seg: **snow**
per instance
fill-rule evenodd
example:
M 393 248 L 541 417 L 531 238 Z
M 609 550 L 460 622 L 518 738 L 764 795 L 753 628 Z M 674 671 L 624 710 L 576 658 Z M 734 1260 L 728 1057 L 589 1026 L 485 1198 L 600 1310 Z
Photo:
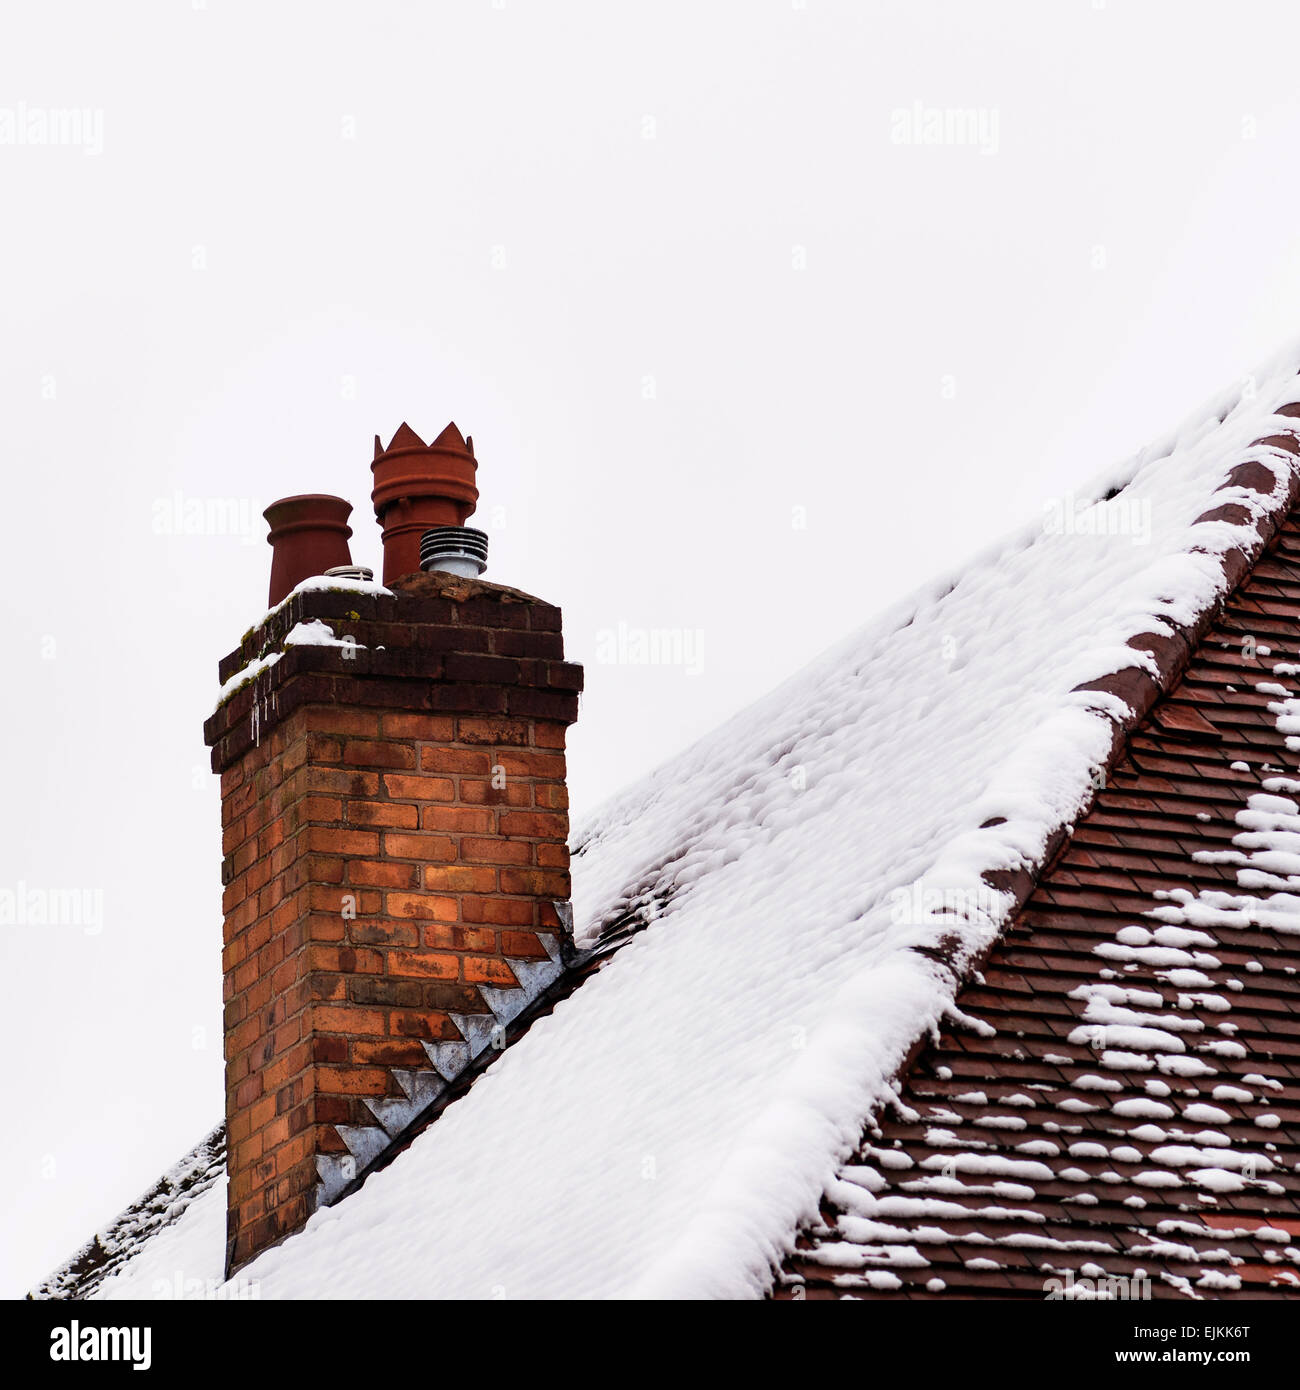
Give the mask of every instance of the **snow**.
M 1112 1107 L 1112 1113 L 1125 1118 L 1135 1117 L 1139 1118 L 1158 1119 L 1171 1118 L 1175 1113 L 1172 1107 L 1159 1102 L 1138 1097 L 1116 1102 Z
M 1209 1168 L 1191 1171 L 1187 1174 L 1194 1182 L 1212 1192 L 1221 1194 L 1242 1191 L 1247 1185 L 1246 1181 L 1240 1174 L 1220 1168 Z
M 282 600 L 263 615 L 258 621 L 258 626 L 287 606 L 296 595 L 309 592 L 346 592 L 367 595 L 391 596 L 392 592 L 379 582 L 359 580 L 315 574 L 303 580 Z
M 1177 890 L 1165 896 L 1179 905 L 1158 909 L 1151 913 L 1169 923 L 1183 922 L 1239 929 L 1258 924 L 1281 932 L 1300 934 L 1300 806 L 1289 797 L 1270 793 L 1251 794 L 1235 818 L 1242 830 L 1232 838 L 1237 850 L 1226 862 L 1238 863 L 1237 880 L 1248 893 L 1239 895 L 1204 888 L 1194 895 L 1188 890 Z M 1270 703 L 1280 730 L 1300 725 L 1292 715 L 1281 712 L 1300 708 L 1300 698 Z M 1228 989 L 1242 990 L 1242 981 L 1228 980 Z M 1260 896 L 1265 889 L 1277 890 Z
M 272 652 L 263 657 L 255 658 L 244 667 L 231 675 L 220 687 L 213 708 L 214 712 L 239 689 L 253 681 L 259 674 L 275 665 L 281 659 L 283 652 Z
M 180 1296 L 184 1296 L 184 1284 L 192 1282 L 201 1285 L 203 1297 L 220 1292 L 226 1282 L 224 1275 L 224 1252 L 226 1221 L 226 1183 L 224 1179 L 209 1186 L 187 1206 L 179 1218 L 141 1246 L 141 1250 L 118 1274 L 106 1280 L 93 1296 L 110 1300 L 177 1296 L 177 1283 L 181 1283 Z M 245 1275 L 236 1277 L 236 1285 L 256 1288 L 256 1282 Z
M 1153 1188 L 1165 1188 L 1182 1186 L 1182 1179 L 1174 1173 L 1162 1170 L 1154 1170 L 1139 1173 L 1133 1176 L 1132 1180 L 1136 1185 Z
M 1180 1056 L 1157 1056 L 1156 1061 L 1159 1070 L 1165 1074 L 1186 1078 L 1194 1078 L 1218 1074 L 1214 1068 L 1196 1058 L 1179 1055 Z
M 1046 529 L 1038 522 L 890 611 L 579 825 L 573 869 L 577 944 L 593 945 L 605 925 L 630 914 L 649 923 L 549 1016 L 540 1020 L 390 1166 L 243 1271 L 269 1297 L 733 1297 L 763 1293 L 779 1258 L 859 1140 L 864 1119 L 892 1099 L 891 1080 L 914 1043 L 950 1018 L 957 979 L 994 939 L 1013 902 L 987 886 L 986 871 L 1039 865 L 1052 836 L 1081 813 L 1126 706 L 1114 695 L 1075 688 L 1127 666 L 1152 666 L 1127 640 L 1196 619 L 1226 588 L 1218 555 L 1250 538 L 1248 529 L 1195 518 L 1229 500 L 1258 516 L 1280 502 L 1242 489 L 1214 494 L 1230 468 L 1252 457 L 1285 478 L 1289 460 L 1250 441 L 1283 426 L 1270 411 L 1294 396 L 1297 352 L 1255 376 L 1250 398 L 1217 401 L 1165 442 L 1097 480 L 1096 495 L 1118 485 L 1132 504 L 1152 503 L 1149 543 L 1088 528 Z M 1100 1065 L 1207 1074 L 1168 1025 L 1099 1024 L 1122 1045 L 1103 1054 Z M 1130 963 L 1215 970 L 1197 921 L 1180 916 L 1173 930 L 1096 948 Z M 1051 1178 L 1044 1164 L 964 1151 L 923 1164 L 954 1163 L 965 1174 Z M 188 1269 L 220 1265 L 221 1240 L 173 1254 Z M 142 1293 L 142 1255 L 118 1279 Z M 1162 1055 L 1123 1054 L 1128 1039 Z M 950 968 L 913 948 L 941 953 Z M 955 659 L 943 638 L 959 635 Z
M 259 619 L 259 625 L 286 606 L 296 595 L 308 592 L 352 592 L 371 595 L 391 595 L 391 591 L 379 583 L 317 575 L 303 580 L 278 604 Z M 311 622 L 300 622 L 285 636 L 283 645 L 318 645 L 362 649 L 360 644 L 336 637 L 324 621 L 315 620 Z M 264 652 L 226 680 L 220 688 L 213 708 L 218 709 L 234 693 L 280 660 L 284 652 Z
M 1212 1095 L 1215 1100 L 1248 1103 L 1254 1100 L 1254 1096 L 1252 1092 L 1243 1088 L 1224 1084 L 1213 1088 Z
M 322 619 L 305 622 L 298 622 L 283 638 L 283 646 L 309 645 L 335 647 L 353 650 L 365 650 L 364 646 L 352 640 L 336 637 L 332 630 Z
M 124 1283 L 133 1288 L 144 1282 L 157 1296 L 170 1296 L 163 1290 L 176 1280 L 180 1265 L 171 1261 L 170 1250 L 217 1249 L 216 1263 L 205 1260 L 203 1288 L 222 1285 L 219 1250 L 224 1240 L 225 1205 L 224 1134 L 216 1129 L 185 1157 L 164 1173 L 155 1186 L 110 1225 L 97 1232 L 93 1243 L 99 1249 L 88 1262 L 89 1269 L 66 1268 L 42 1286 L 41 1295 L 82 1298 L 117 1287 L 125 1267 Z M 149 1258 L 146 1264 L 139 1255 L 142 1249 Z
M 1181 1051 L 1185 1045 L 1179 1037 L 1165 1030 L 1140 1026 L 1129 1026 L 1121 1024 L 1108 1024 L 1102 1027 L 1083 1026 L 1072 1031 L 1068 1038 L 1069 1042 L 1082 1045 L 1098 1042 L 1115 1045 L 1118 1051 L 1139 1052 L 1144 1049 L 1152 1051 L 1163 1048 L 1173 1051 Z
M 1101 1054 L 1100 1060 L 1103 1066 L 1122 1071 L 1139 1071 L 1151 1069 L 1154 1064 L 1150 1056 L 1121 1050 L 1107 1050 Z

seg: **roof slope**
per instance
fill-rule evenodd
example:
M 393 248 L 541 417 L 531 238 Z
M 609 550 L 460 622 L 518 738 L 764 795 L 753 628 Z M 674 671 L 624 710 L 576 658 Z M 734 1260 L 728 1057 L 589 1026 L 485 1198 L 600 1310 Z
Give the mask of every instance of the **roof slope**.
M 805 1295 L 900 1297 L 1086 1297 L 1118 1286 L 1125 1298 L 1146 1278 L 1152 1298 L 1293 1297 L 1300 1282 L 1300 817 L 1294 737 L 1300 633 L 1300 522 L 1292 514 L 1203 640 L 1179 683 L 1132 736 L 1093 804 L 957 1004 L 977 1029 L 948 1029 L 911 1067 L 902 1095 L 832 1184 L 823 1213 L 786 1266 L 783 1293 L 803 1282 Z
M 191 1151 L 164 1173 L 150 1189 L 93 1238 L 69 1262 L 43 1280 L 30 1296 L 38 1298 L 87 1298 L 146 1249 L 155 1250 L 160 1234 L 177 1223 L 191 1205 L 202 1203 L 205 1211 L 218 1214 L 215 1240 L 223 1241 L 225 1190 L 225 1124 L 213 1130 Z M 159 1273 L 159 1278 L 173 1279 L 176 1265 Z M 135 1280 L 139 1268 L 134 1266 L 129 1277 Z
M 1173 437 L 1100 480 L 1094 496 L 1122 487 L 1115 500 L 1026 529 L 966 570 L 899 605 L 598 813 L 579 837 L 573 875 L 580 946 L 616 923 L 650 922 L 549 1017 L 542 1020 L 393 1164 L 242 1272 L 270 1296 L 758 1295 L 913 1048 L 947 1014 L 960 973 L 989 947 L 1017 901 L 1013 891 L 990 891 L 986 873 L 1020 884 L 1091 797 L 1090 771 L 1108 759 L 1130 704 L 1101 687 L 1119 669 L 1160 673 L 1157 660 L 1127 645 L 1132 637 L 1195 625 L 1230 584 L 1222 556 L 1259 545 L 1255 524 L 1284 506 L 1292 478 L 1289 455 L 1257 440 L 1288 424 L 1272 412 L 1296 397 L 1296 352 L 1258 376 L 1251 397 L 1219 400 Z M 139 1294 L 149 1269 L 148 1252 L 105 1285 L 105 1293 Z M 1221 487 L 1234 467 L 1252 459 L 1273 488 Z M 221 1251 L 194 1249 L 187 1269 L 219 1269 Z M 204 1197 L 172 1228 L 199 1230 Z M 1238 509 L 1199 519 L 1224 501 Z M 961 916 L 933 910 L 957 899 Z

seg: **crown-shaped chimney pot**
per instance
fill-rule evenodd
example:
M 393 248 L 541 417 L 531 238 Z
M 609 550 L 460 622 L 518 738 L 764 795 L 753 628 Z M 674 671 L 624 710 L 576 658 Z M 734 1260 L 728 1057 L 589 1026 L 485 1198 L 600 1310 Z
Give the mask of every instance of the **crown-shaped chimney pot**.
M 463 526 L 477 505 L 476 464 L 471 443 L 452 422 L 427 446 L 406 421 L 402 423 L 385 450 L 378 434 L 375 438 L 372 500 L 383 535 L 383 583 L 420 571 L 420 538 L 426 530 L 442 526 Z

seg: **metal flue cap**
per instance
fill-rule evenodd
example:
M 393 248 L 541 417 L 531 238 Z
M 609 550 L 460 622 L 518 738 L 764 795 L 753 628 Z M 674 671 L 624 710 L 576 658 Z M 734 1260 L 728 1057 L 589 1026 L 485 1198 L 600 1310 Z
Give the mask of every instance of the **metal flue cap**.
M 487 566 L 488 538 L 485 532 L 462 526 L 445 526 L 426 530 L 421 537 L 420 554 L 421 570 L 428 572 L 444 572 L 474 579 L 483 573 Z

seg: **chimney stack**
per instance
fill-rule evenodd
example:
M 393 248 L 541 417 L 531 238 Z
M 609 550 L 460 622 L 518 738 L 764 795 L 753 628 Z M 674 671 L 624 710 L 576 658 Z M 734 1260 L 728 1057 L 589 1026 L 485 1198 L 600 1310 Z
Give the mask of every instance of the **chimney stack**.
M 428 529 L 463 525 L 476 508 L 478 496 L 472 438 L 464 438 L 453 422 L 428 446 L 403 422 L 385 451 L 379 436 L 375 436 L 372 501 L 382 530 L 384 557 L 383 582 L 387 585 L 404 575 L 420 571 L 420 541 Z
M 294 593 L 219 664 L 224 698 L 204 728 L 222 788 L 229 1269 L 234 1270 L 340 1196 L 493 1048 L 503 1046 L 521 1012 L 562 973 L 569 917 L 565 737 L 577 714 L 582 669 L 565 661 L 559 609 L 517 590 L 448 572 L 419 572 L 419 532 L 473 510 L 473 457 L 453 426 L 427 449 L 405 426 L 375 461 L 376 509 L 384 526 L 387 587 L 347 580 Z

